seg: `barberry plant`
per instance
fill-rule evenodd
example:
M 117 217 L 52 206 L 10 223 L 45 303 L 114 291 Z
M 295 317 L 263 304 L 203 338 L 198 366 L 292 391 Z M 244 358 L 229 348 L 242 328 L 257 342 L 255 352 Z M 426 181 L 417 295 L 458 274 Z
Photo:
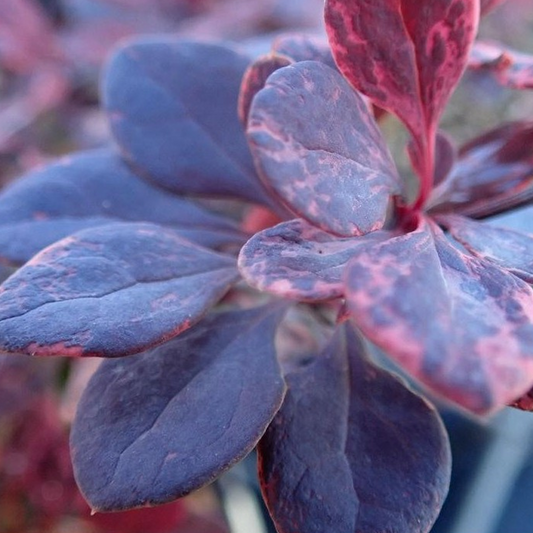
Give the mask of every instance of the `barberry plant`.
M 301 35 L 279 38 L 268 56 L 253 60 L 227 45 L 154 38 L 130 42 L 114 53 L 103 78 L 102 97 L 117 146 L 72 156 L 20 179 L 0 196 L 0 248 L 4 262 L 23 266 L 0 287 L 0 348 L 4 353 L 105 358 L 81 398 L 70 439 L 77 483 L 95 511 L 112 511 L 166 503 L 209 483 L 257 446 L 262 493 L 279 532 L 428 532 L 449 490 L 450 454 L 446 433 L 434 407 L 401 379 L 375 363 L 367 351 L 375 344 L 431 393 L 473 413 L 484 416 L 520 399 L 533 385 L 533 238 L 528 234 L 490 225 L 480 219 L 529 203 L 531 199 L 533 122 L 504 124 L 458 149 L 438 125 L 445 106 L 468 64 L 481 12 L 499 3 L 470 0 L 326 0 L 325 15 L 329 46 Z M 408 129 L 413 177 L 400 176 L 374 117 L 394 113 Z

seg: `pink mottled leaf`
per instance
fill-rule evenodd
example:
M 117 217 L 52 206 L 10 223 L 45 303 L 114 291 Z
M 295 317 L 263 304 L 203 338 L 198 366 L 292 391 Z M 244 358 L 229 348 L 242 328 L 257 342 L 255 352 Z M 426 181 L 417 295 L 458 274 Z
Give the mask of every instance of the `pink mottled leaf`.
M 438 222 L 447 228 L 451 235 L 475 256 L 493 262 L 529 283 L 533 283 L 533 235 L 517 232 L 512 230 L 491 225 L 456 215 L 445 215 L 438 218 Z
M 260 479 L 265 500 L 280 533 L 304 532 L 309 533 L 426 533 L 438 515 L 448 489 L 451 462 L 449 446 L 444 428 L 434 408 L 408 388 L 399 378 L 373 365 L 364 352 L 364 347 L 350 326 L 343 326 L 322 352 L 300 360 L 286 375 L 288 389 L 285 401 L 258 446 Z
M 498 83 L 506 87 L 514 89 L 533 89 L 533 55 L 521 53 L 490 42 L 477 42 L 473 48 L 469 63 L 469 67 L 474 70 L 480 70 L 488 73 L 493 76 Z
M 282 223 L 259 233 L 252 237 L 241 250 L 238 263 L 241 273 L 250 285 L 264 291 L 299 300 L 315 301 L 341 297 L 343 293 L 342 273 L 348 261 L 356 255 L 358 247 L 370 241 L 379 242 L 392 234 L 384 231 L 374 232 L 356 239 L 350 238 L 339 238 L 314 227 L 303 220 L 299 219 Z
M 530 201 L 533 197 L 533 152 L 530 147 L 533 142 L 533 122 L 512 122 L 484 134 L 461 147 L 457 161 L 448 178 L 435 189 L 429 201 L 429 205 L 433 211 L 441 213 L 453 211 L 466 216 L 483 217 L 495 214 Z
M 270 76 L 265 87 L 254 98 L 248 121 L 248 135 L 252 151 L 261 175 L 265 181 L 295 214 L 324 230 L 343 236 L 361 235 L 381 229 L 385 221 L 391 196 L 400 193 L 399 179 L 396 169 L 378 128 L 364 101 L 336 71 L 319 62 L 304 61 L 281 69 Z
M 438 394 L 476 413 L 488 413 L 505 405 L 528 390 L 533 383 L 533 291 L 528 284 L 490 262 L 466 255 L 451 245 L 436 224 L 420 217 L 417 228 L 409 233 L 382 243 L 367 245 L 348 266 L 346 280 L 347 303 L 355 323 L 368 338 L 382 348 L 416 378 Z
M 77 482 L 93 508 L 101 511 L 120 510 L 155 505 L 171 501 L 209 483 L 252 450 L 281 404 L 285 391 L 285 386 L 276 357 L 275 332 L 286 308 L 276 305 L 248 310 L 213 314 L 180 336 L 156 348 L 135 356 L 105 361 L 91 380 L 80 401 L 71 436 L 71 446 Z
M 220 247 L 229 244 L 242 242 L 244 236 L 230 220 L 207 210 L 192 200 L 176 196 L 137 177 L 113 150 L 101 149 L 77 154 L 31 172 L 4 189 L 0 194 L 0 262 L 18 265 L 23 264 L 43 248 L 75 232 L 92 227 L 121 221 L 150 222 L 175 228 L 186 238 L 204 246 Z
M 36 355 L 92 356 L 115 357 L 136 353 L 176 336 L 196 322 L 222 297 L 237 277 L 234 259 L 197 246 L 183 239 L 174 230 L 153 224 L 137 223 L 117 223 L 85 230 L 68 237 L 45 249 L 7 280 L 0 288 L 0 351 Z
M 334 56 L 339 67 L 352 85 L 370 98 L 375 104 L 396 114 L 409 128 L 417 140 L 423 139 L 435 126 L 450 95 L 457 83 L 466 65 L 470 48 L 477 30 L 479 14 L 479 0 L 375 0 L 371 2 L 364 0 L 326 0 L 326 25 Z
M 280 68 L 290 65 L 293 61 L 287 56 L 275 53 L 271 53 L 260 57 L 253 62 L 247 69 L 244 74 L 241 85 L 238 102 L 238 113 L 241 123 L 246 126 L 248 119 L 249 111 L 254 97 L 264 86 L 268 77 L 274 72 Z

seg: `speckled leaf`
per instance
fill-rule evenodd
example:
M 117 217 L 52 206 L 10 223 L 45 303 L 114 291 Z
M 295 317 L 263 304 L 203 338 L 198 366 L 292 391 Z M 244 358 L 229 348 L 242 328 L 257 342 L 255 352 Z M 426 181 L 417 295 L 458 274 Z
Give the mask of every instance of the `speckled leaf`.
M 341 297 L 344 291 L 342 279 L 342 273 L 348 261 L 356 255 L 358 247 L 370 241 L 375 242 L 386 239 L 392 233 L 384 231 L 374 232 L 356 239 L 350 238 L 338 238 L 315 227 L 300 219 L 282 223 L 258 233 L 248 241 L 241 250 L 238 265 L 241 273 L 248 283 L 255 288 L 282 296 L 299 300 L 314 301 Z
M 186 230 L 183 236 L 205 246 L 219 247 L 229 244 L 242 242 L 243 236 L 234 223 L 201 207 L 190 200 L 177 197 L 149 184 L 134 174 L 114 151 L 105 149 L 87 152 L 64 158 L 48 166 L 31 172 L 2 191 L 0 195 L 0 261 L 11 264 L 21 265 L 42 249 L 60 239 L 80 230 L 119 221 L 147 221 Z
M 220 45 L 186 42 L 169 38 L 137 41 L 122 48 L 112 57 L 105 75 L 103 86 L 104 103 L 109 115 L 113 133 L 125 156 L 157 183 L 175 192 L 206 195 L 234 196 L 264 203 L 266 196 L 256 175 L 242 128 L 237 115 L 237 102 L 241 79 L 251 59 Z
M 348 265 L 346 281 L 347 303 L 353 319 L 364 335 L 383 349 L 409 372 L 438 394 L 476 413 L 485 414 L 502 407 L 529 389 L 533 383 L 533 289 L 523 281 L 489 262 L 464 254 L 451 245 L 437 225 L 421 217 L 417 228 L 410 233 L 360 250 L 356 259 Z
M 375 104 L 396 114 L 409 128 L 417 139 L 424 138 L 426 133 L 434 128 L 443 109 L 466 65 L 471 44 L 477 31 L 479 12 L 479 0 L 351 0 L 326 0 L 326 25 L 334 57 L 340 69 L 353 86 L 369 97 Z
M 493 262 L 511 272 L 525 281 L 531 284 L 533 283 L 533 235 L 518 232 L 508 229 L 491 225 L 456 215 L 446 215 L 438 218 L 438 222 L 449 230 L 450 234 L 470 252 L 477 257 Z
M 484 217 L 501 212 L 533 200 L 533 152 L 531 148 L 533 141 L 533 122 L 513 122 L 491 131 L 473 140 L 461 147 L 457 161 L 448 178 L 435 189 L 430 200 L 430 205 L 435 212 L 446 212 L 451 211 L 473 217 Z
M 289 65 L 293 63 L 292 59 L 284 55 L 271 53 L 260 57 L 253 62 L 248 68 L 243 77 L 238 100 L 238 115 L 240 120 L 243 125 L 247 124 L 250 107 L 253 99 L 257 92 L 263 88 L 269 76 L 278 69 Z
M 211 315 L 179 337 L 155 349 L 133 357 L 105 361 L 91 380 L 81 399 L 71 434 L 71 446 L 76 479 L 83 493 L 93 508 L 100 511 L 121 510 L 164 503 L 185 495 L 207 484 L 252 450 L 282 402 L 285 387 L 276 358 L 274 334 L 284 311 L 279 306 Z
M 179 334 L 201 318 L 225 293 L 237 277 L 234 259 L 197 246 L 181 238 L 174 230 L 152 224 L 132 223 L 117 223 L 78 232 L 45 249 L 7 280 L 0 288 L 0 351 L 36 355 L 92 356 L 116 357 L 139 352 Z
M 362 343 L 348 326 L 346 333 L 340 330 L 319 356 L 308 358 L 286 375 L 288 389 L 285 401 L 258 446 L 260 479 L 264 496 L 279 533 L 292 533 L 304 531 L 308 533 L 426 533 L 435 520 L 448 490 L 451 460 L 449 446 L 444 428 L 434 408 L 404 385 L 399 379 L 372 364 L 364 353 Z
M 492 75 L 497 82 L 503 86 L 514 89 L 533 89 L 533 55 L 525 54 L 488 42 L 477 42 L 473 48 L 469 63 L 469 67 L 474 70 L 481 70 Z
M 297 62 L 310 60 L 322 62 L 331 67 L 336 69 L 336 65 L 332 55 L 331 50 L 326 40 L 308 35 L 300 34 L 285 34 L 276 38 L 272 45 L 273 52 L 287 56 Z
M 324 230 L 343 236 L 361 235 L 380 229 L 384 224 L 391 195 L 399 194 L 400 188 L 397 172 L 380 132 L 364 101 L 336 71 L 319 62 L 304 61 L 281 69 L 270 76 L 264 89 L 256 95 L 249 115 L 248 132 L 251 147 L 260 172 L 265 181 L 296 214 Z

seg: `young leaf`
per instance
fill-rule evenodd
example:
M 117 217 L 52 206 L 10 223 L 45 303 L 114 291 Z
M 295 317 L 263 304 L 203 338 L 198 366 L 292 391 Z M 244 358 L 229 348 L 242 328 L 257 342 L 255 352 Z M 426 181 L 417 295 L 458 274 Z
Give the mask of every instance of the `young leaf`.
M 91 380 L 81 399 L 71 435 L 71 448 L 77 482 L 94 510 L 113 511 L 164 503 L 185 495 L 210 482 L 252 450 L 282 402 L 285 387 L 276 358 L 274 334 L 284 311 L 278 306 L 262 308 L 211 315 L 179 337 L 159 347 L 137 356 L 104 362 Z
M 360 249 L 355 259 L 348 265 L 346 280 L 346 298 L 352 317 L 365 336 L 383 349 L 409 372 L 437 393 L 476 413 L 483 414 L 493 411 L 520 396 L 533 385 L 533 291 L 529 285 L 493 264 L 464 254 L 452 246 L 437 226 L 421 217 L 417 228 L 408 234 Z
M 293 63 L 292 59 L 282 54 L 271 53 L 260 57 L 251 64 L 246 71 L 243 77 L 238 102 L 238 115 L 241 122 L 245 127 L 247 123 L 250 108 L 253 99 L 257 92 L 263 88 L 269 76 L 278 69 L 289 65 Z
M 183 239 L 173 230 L 156 225 L 136 223 L 117 223 L 82 231 L 62 240 L 41 252 L 0 286 L 0 351 L 36 355 L 92 356 L 115 357 L 139 352 L 179 334 L 201 318 L 224 294 L 237 277 L 234 259 L 199 247 Z
M 288 389 L 284 403 L 259 444 L 259 470 L 263 494 L 279 532 L 334 533 L 426 533 L 435 520 L 448 490 L 451 460 L 449 447 L 443 425 L 433 407 L 406 387 L 399 379 L 374 365 L 368 360 L 360 340 L 348 326 L 345 331 L 339 331 L 322 353 L 289 372 L 286 377 Z
M 457 161 L 448 178 L 435 189 L 429 201 L 432 210 L 439 213 L 452 211 L 466 216 L 483 217 L 495 214 L 530 201 L 533 197 L 533 156 L 530 146 L 533 141 L 533 122 L 512 122 L 484 134 L 461 147 Z
M 110 119 L 112 131 L 126 157 L 157 183 L 175 192 L 191 194 L 232 196 L 265 203 L 265 193 L 256 175 L 243 130 L 237 115 L 237 102 L 241 80 L 250 60 L 229 48 L 218 45 L 187 42 L 168 38 L 157 40 L 142 40 L 121 48 L 112 58 L 105 75 L 103 86 L 103 97 Z
M 326 0 L 326 25 L 333 53 L 338 66 L 353 86 L 369 97 L 375 104 L 394 113 L 406 124 L 417 139 L 425 138 L 426 133 L 434 128 L 449 97 L 466 66 L 469 51 L 477 30 L 479 14 L 479 0 L 377 0 L 370 2 L 363 0 Z
M 336 237 L 317 228 L 300 219 L 296 219 L 265 230 L 257 234 L 248 241 L 241 250 L 238 265 L 241 273 L 249 284 L 263 291 L 267 291 L 278 295 L 303 301 L 315 301 L 341 297 L 344 291 L 342 280 L 342 273 L 347 264 L 357 253 L 358 246 L 370 241 L 378 242 L 389 237 L 392 233 L 383 231 L 371 233 L 357 239 Z
M 270 76 L 264 88 L 254 98 L 248 121 L 248 138 L 260 172 L 265 181 L 296 214 L 322 229 L 346 237 L 364 234 L 380 229 L 384 225 L 391 196 L 400 193 L 399 176 L 378 128 L 364 101 L 336 71 L 319 62 L 305 61 L 280 69 Z
M 450 234 L 470 252 L 477 257 L 490 261 L 511 272 L 528 283 L 533 284 L 533 236 L 504 228 L 493 226 L 463 217 L 455 215 L 438 216 L 438 222 L 449 230 Z M 530 229 L 533 233 L 533 223 Z
M 242 242 L 243 236 L 234 223 L 223 217 L 210 212 L 190 200 L 177 197 L 149 184 L 134 174 L 113 150 L 103 149 L 86 152 L 70 157 L 66 157 L 53 164 L 32 172 L 3 190 L 0 195 L 0 257 L 5 262 L 18 265 L 23 264 L 43 248 L 75 232 L 92 227 L 120 221 L 143 221 L 187 229 L 183 236 L 203 245 L 217 247 L 229 243 Z
M 524 54 L 489 42 L 477 42 L 473 48 L 469 63 L 469 67 L 474 70 L 479 70 L 490 73 L 498 83 L 505 87 L 513 89 L 533 89 L 533 55 Z

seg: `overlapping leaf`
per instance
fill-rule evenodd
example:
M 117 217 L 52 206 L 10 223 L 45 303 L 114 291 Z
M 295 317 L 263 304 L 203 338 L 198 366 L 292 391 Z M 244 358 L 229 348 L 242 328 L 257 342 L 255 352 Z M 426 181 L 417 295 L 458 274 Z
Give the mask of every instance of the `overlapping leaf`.
M 477 30 L 479 14 L 479 0 L 378 0 L 370 2 L 363 0 L 326 0 L 326 25 L 333 53 L 338 66 L 353 86 L 369 97 L 375 104 L 396 114 L 409 128 L 417 139 L 425 138 L 426 133 L 434 128 L 443 109 L 466 65 L 470 48 Z
M 95 510 L 119 510 L 168 502 L 203 486 L 251 451 L 281 404 L 285 387 L 276 358 L 274 333 L 284 311 L 278 306 L 212 315 L 179 337 L 157 348 L 137 356 L 104 362 L 90 382 L 80 402 L 71 437 L 71 445 L 76 477 L 82 491 Z
M 246 126 L 250 108 L 253 99 L 257 92 L 263 88 L 269 76 L 278 69 L 290 65 L 293 61 L 289 57 L 281 54 L 271 53 L 260 57 L 253 62 L 248 68 L 244 74 L 239 95 L 238 104 L 238 116 L 244 126 Z
M 365 335 L 388 353 L 413 375 L 439 394 L 476 413 L 489 413 L 510 402 L 530 388 L 533 383 L 533 291 L 529 285 L 490 262 L 469 256 L 454 248 L 434 223 L 424 220 L 421 216 L 417 229 L 407 234 L 360 250 L 347 269 L 346 292 L 348 307 L 355 322 Z
M 304 61 L 281 69 L 270 76 L 265 87 L 254 98 L 248 121 L 248 136 L 255 159 L 264 180 L 296 214 L 324 230 L 343 236 L 361 235 L 380 229 L 384 225 L 391 196 L 400 192 L 399 178 L 387 148 L 371 114 L 363 100 L 336 71 L 319 62 Z
M 286 400 L 259 444 L 259 469 L 263 493 L 279 532 L 334 533 L 426 533 L 438 514 L 448 489 L 450 470 L 450 453 L 445 432 L 434 408 L 407 388 L 400 380 L 374 365 L 367 359 L 360 341 L 348 326 L 345 331 L 339 331 L 322 353 L 289 372 L 286 377 L 288 388 Z
M 103 91 L 104 102 L 110 118 L 112 130 L 125 156 L 157 183 L 178 193 L 233 196 L 263 203 L 267 201 L 263 188 L 256 176 L 243 131 L 237 115 L 237 102 L 241 80 L 250 60 L 229 48 L 217 45 L 188 42 L 168 38 L 157 40 L 142 40 L 124 47 L 113 56 L 104 78 Z
M 508 270 L 528 283 L 533 283 L 533 235 L 526 234 L 503 228 L 490 225 L 466 218 L 454 215 L 448 215 L 437 218 L 446 227 L 454 238 L 473 254 L 478 257 L 491 261 Z M 530 229 L 533 233 L 533 222 Z
M 477 42 L 473 48 L 469 63 L 469 67 L 474 70 L 481 70 L 490 73 L 496 81 L 505 87 L 516 89 L 533 89 L 533 56 L 515 51 L 490 42 Z
M 36 355 L 94 356 L 114 357 L 137 353 L 176 335 L 196 322 L 223 296 L 237 276 L 234 259 L 197 246 L 183 239 L 173 230 L 152 224 L 117 223 L 82 231 L 64 239 L 44 250 L 0 286 L 0 351 Z
M 315 227 L 300 219 L 296 219 L 263 231 L 251 238 L 241 250 L 239 258 L 239 270 L 250 285 L 259 289 L 290 298 L 311 301 L 325 300 L 342 296 L 344 291 L 343 287 L 342 274 L 347 264 L 357 253 L 358 247 L 370 242 L 378 242 L 387 238 L 392 233 L 384 231 L 374 232 L 357 239 L 336 237 Z
M 40 250 L 58 240 L 80 230 L 119 221 L 147 221 L 183 229 L 183 236 L 203 245 L 217 247 L 232 243 L 242 242 L 242 235 L 230 220 L 210 212 L 189 200 L 172 195 L 147 183 L 134 174 L 112 150 L 96 150 L 65 158 L 56 163 L 30 173 L 0 193 L 0 254 L 4 262 L 18 265 L 27 261 Z
M 533 140 L 533 122 L 513 122 L 486 133 L 461 147 L 457 161 L 448 178 L 435 189 L 429 202 L 435 212 L 453 211 L 467 216 L 478 217 L 489 216 L 520 205 L 533 199 L 533 154 L 531 147 Z
M 272 52 L 284 55 L 296 61 L 306 61 L 310 60 L 322 62 L 331 67 L 336 69 L 336 65 L 332 55 L 331 50 L 326 41 L 320 38 L 302 34 L 286 34 L 280 36 L 275 39 L 272 45 Z

